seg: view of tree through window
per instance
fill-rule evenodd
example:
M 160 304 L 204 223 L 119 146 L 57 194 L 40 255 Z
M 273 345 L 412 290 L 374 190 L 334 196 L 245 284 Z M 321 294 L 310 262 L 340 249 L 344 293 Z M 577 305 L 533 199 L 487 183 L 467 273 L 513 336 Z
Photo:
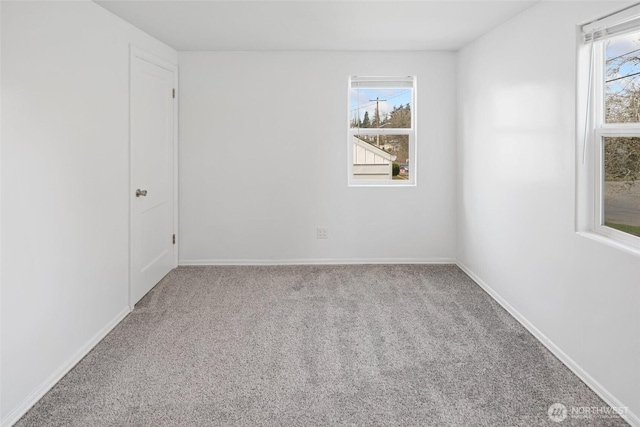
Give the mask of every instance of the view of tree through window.
M 361 144 L 354 146 L 354 156 L 353 160 L 354 174 L 359 176 L 366 177 L 364 173 L 358 174 L 359 169 L 364 170 L 364 159 L 376 159 L 366 161 L 366 163 L 392 163 L 392 169 L 391 180 L 408 180 L 411 160 L 410 151 L 409 134 L 397 133 L 385 133 L 375 132 L 379 130 L 408 129 L 412 128 L 412 88 L 352 88 L 350 95 L 350 128 L 354 130 L 353 134 L 356 139 L 366 144 Z M 373 176 L 382 177 L 376 172 Z
M 603 203 L 604 225 L 640 237 L 640 137 L 624 136 L 607 136 L 603 138 Z M 607 124 L 625 123 L 640 124 L 640 33 L 618 37 L 607 41 L 605 47 L 605 77 L 604 119 Z

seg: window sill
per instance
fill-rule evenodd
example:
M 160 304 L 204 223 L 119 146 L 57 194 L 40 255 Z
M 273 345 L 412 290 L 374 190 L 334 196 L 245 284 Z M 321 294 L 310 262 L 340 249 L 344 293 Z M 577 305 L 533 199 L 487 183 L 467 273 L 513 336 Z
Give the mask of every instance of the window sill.
M 392 182 L 388 183 L 372 182 L 349 182 L 348 187 L 358 188 L 359 187 L 387 187 L 391 188 L 398 187 L 404 188 L 409 187 L 417 187 L 416 183 L 407 183 L 396 181 L 398 183 Z
M 640 248 L 628 244 L 614 239 L 608 236 L 603 235 L 592 231 L 578 231 L 577 234 L 579 235 L 609 246 L 623 251 L 636 256 L 640 257 Z

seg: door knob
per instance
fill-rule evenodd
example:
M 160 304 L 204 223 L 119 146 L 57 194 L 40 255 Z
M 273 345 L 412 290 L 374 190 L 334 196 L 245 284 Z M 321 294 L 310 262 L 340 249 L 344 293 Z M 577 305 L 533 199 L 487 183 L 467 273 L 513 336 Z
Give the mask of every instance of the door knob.
M 147 190 L 145 190 L 137 189 L 135 195 L 137 196 L 135 197 L 146 196 L 147 194 Z

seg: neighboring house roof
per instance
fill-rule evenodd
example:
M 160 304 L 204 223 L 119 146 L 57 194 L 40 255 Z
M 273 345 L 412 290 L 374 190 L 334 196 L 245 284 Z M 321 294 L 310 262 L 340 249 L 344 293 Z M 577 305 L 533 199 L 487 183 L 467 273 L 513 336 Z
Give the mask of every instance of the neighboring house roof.
M 391 162 L 396 161 L 396 156 L 389 153 L 369 143 L 362 140 L 355 136 L 354 135 L 353 140 L 354 144 L 361 147 L 366 150 L 371 152 Z

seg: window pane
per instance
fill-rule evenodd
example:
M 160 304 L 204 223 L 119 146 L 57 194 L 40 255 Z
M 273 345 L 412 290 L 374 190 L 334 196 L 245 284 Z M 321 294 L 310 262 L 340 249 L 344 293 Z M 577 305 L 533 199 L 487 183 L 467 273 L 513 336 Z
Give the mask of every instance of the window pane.
M 634 33 L 629 35 L 613 38 L 605 43 L 605 123 L 619 123 L 640 122 L 640 33 Z
M 355 128 L 411 128 L 412 89 L 408 88 L 395 88 L 391 89 L 369 88 L 352 88 L 350 95 L 350 127 Z
M 604 189 L 603 193 L 604 203 L 604 225 L 640 237 L 640 137 L 604 137 Z
M 409 135 L 359 135 L 353 137 L 353 179 L 379 180 L 409 180 Z

